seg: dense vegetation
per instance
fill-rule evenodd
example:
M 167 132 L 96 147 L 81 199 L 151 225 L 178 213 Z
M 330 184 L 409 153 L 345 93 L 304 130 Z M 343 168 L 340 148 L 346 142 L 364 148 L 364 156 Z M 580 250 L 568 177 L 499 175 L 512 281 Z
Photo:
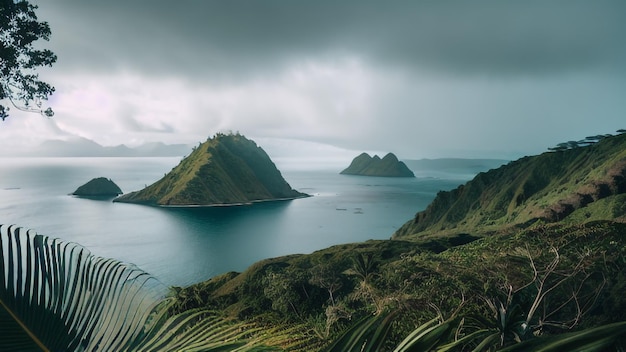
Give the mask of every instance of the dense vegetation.
M 373 157 L 366 153 L 363 153 L 354 158 L 349 167 L 340 172 L 341 174 L 367 176 L 390 177 L 415 177 L 413 173 L 403 162 L 398 160 L 396 156 L 392 153 L 389 153 L 381 159 L 377 154 Z
M 622 294 L 626 284 L 626 247 L 624 243 L 626 224 L 604 221 L 572 226 L 557 225 L 537 225 L 525 230 L 501 233 L 478 239 L 467 234 L 438 240 L 416 241 L 375 241 L 337 246 L 307 255 L 299 255 L 270 259 L 257 263 L 243 273 L 229 273 L 178 291 L 178 304 L 172 312 L 179 312 L 198 307 L 220 310 L 229 316 L 276 326 L 298 326 L 302 333 L 298 338 L 307 342 L 300 349 L 304 351 L 334 340 L 339 332 L 362 318 L 394 311 L 394 325 L 388 344 L 397 344 L 417 326 L 437 316 L 448 317 L 454 314 L 467 318 L 461 330 L 465 335 L 484 328 L 494 332 L 500 324 L 498 310 L 500 305 L 510 311 L 516 305 L 517 325 L 501 333 L 506 335 L 502 345 L 511 344 L 521 324 L 528 320 L 525 340 L 537 334 L 551 334 L 618 321 L 626 320 L 626 302 Z
M 183 160 L 160 180 L 142 190 L 118 197 L 115 201 L 122 202 L 177 206 L 192 205 L 216 205 L 243 204 L 256 201 L 299 198 L 307 195 L 291 189 L 267 154 L 252 141 L 239 134 L 218 134 L 195 148 L 192 153 Z

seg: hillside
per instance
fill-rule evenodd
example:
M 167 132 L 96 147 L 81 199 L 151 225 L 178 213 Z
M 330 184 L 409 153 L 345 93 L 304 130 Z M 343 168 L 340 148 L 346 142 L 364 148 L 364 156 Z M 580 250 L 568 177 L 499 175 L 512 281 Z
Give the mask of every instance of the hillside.
M 116 202 L 137 203 L 154 205 L 189 206 L 244 204 L 259 201 L 300 198 L 308 195 L 293 190 L 289 185 L 266 153 L 252 141 L 240 135 L 229 135 L 219 134 L 196 147 L 190 155 L 183 160 L 160 180 L 142 190 L 123 195 L 115 199 Z
M 340 172 L 341 174 L 350 175 L 368 176 L 387 177 L 415 177 L 412 171 L 392 153 L 388 153 L 385 157 L 381 158 L 376 155 L 372 158 L 368 153 L 363 153 L 354 158 L 349 167 Z
M 626 224 L 614 220 L 624 219 L 626 212 L 626 134 L 605 139 L 593 145 L 523 158 L 477 176 L 471 181 L 450 192 L 441 192 L 427 209 L 397 232 L 392 240 L 345 244 L 303 255 L 299 254 L 259 261 L 242 273 L 227 273 L 189 287 L 176 289 L 175 313 L 189 311 L 200 307 L 214 309 L 239 320 L 263 324 L 267 329 L 298 331 L 288 339 L 276 339 L 276 344 L 288 351 L 317 351 L 337 340 L 343 331 L 354 337 L 362 332 L 356 328 L 363 317 L 393 318 L 393 327 L 385 338 L 385 350 L 391 350 L 417 327 L 435 318 L 443 325 L 462 321 L 449 341 L 460 336 L 473 336 L 466 343 L 467 350 L 492 351 L 524 341 L 537 341 L 536 336 L 547 337 L 626 320 L 626 301 L 623 297 L 626 281 Z M 555 344 L 553 350 L 572 350 Z M 617 333 L 626 336 L 623 328 Z
M 525 157 L 496 169 L 479 174 L 472 180 L 453 190 L 440 192 L 427 209 L 416 214 L 415 218 L 402 226 L 392 237 L 399 238 L 418 233 L 459 232 L 468 231 L 474 233 L 500 227 L 504 225 L 526 226 L 537 221 L 552 222 L 563 220 L 578 209 L 589 208 L 596 201 L 618 195 L 626 192 L 626 133 L 607 138 L 588 146 L 552 152 L 547 152 L 537 156 Z M 601 217 L 606 220 L 625 215 L 624 207 L 619 208 L 621 203 L 617 201 L 615 210 Z
M 626 250 L 624 243 L 626 225 L 612 222 L 595 222 L 573 226 L 552 225 L 535 227 L 510 234 L 501 234 L 478 239 L 466 236 L 424 241 L 372 241 L 335 246 L 305 255 L 292 255 L 259 261 L 242 273 L 231 272 L 185 288 L 176 288 L 177 303 L 172 312 L 177 313 L 193 310 L 199 307 L 218 310 L 231 317 L 248 322 L 260 323 L 273 330 L 289 329 L 295 333 L 288 339 L 275 339 L 285 351 L 321 351 L 321 347 L 336 339 L 340 332 L 346 331 L 363 317 L 382 314 L 386 311 L 396 311 L 394 328 L 388 342 L 395 345 L 418 326 L 436 316 L 436 310 L 448 317 L 456 311 L 473 323 L 463 327 L 465 335 L 480 329 L 493 329 L 498 325 L 497 314 L 491 315 L 490 304 L 510 300 L 504 308 L 507 314 L 518 314 L 516 325 L 528 320 L 536 333 L 557 334 L 569 330 L 544 323 L 549 310 L 551 323 L 582 319 L 571 324 L 583 328 L 626 319 L 626 301 L 623 297 Z M 533 281 L 533 266 L 542 270 L 544 274 L 550 291 L 538 312 L 528 310 L 537 294 Z M 507 339 L 516 333 L 513 326 L 501 334 Z M 576 301 L 571 300 L 572 289 L 578 289 Z M 583 251 L 587 253 L 583 260 L 578 257 Z M 495 350 L 484 347 L 478 351 Z

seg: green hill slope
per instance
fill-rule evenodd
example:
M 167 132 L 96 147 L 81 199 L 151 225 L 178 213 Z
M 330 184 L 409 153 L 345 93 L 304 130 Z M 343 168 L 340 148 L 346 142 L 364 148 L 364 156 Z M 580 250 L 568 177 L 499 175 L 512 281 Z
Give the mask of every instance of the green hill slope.
M 231 272 L 185 288 L 177 288 L 175 314 L 200 307 L 218 310 L 229 316 L 247 321 L 261 322 L 274 329 L 293 328 L 300 333 L 281 343 L 290 344 L 286 351 L 321 351 L 320 347 L 337 338 L 338 332 L 347 330 L 363 317 L 378 314 L 388 309 L 398 313 L 390 343 L 397 344 L 417 326 L 433 318 L 439 309 L 447 315 L 456 310 L 473 322 L 466 327 L 465 333 L 497 326 L 497 315 L 490 315 L 488 296 L 496 302 L 500 299 L 505 302 L 508 293 L 518 307 L 504 307 L 509 314 L 526 314 L 538 293 L 533 281 L 542 282 L 533 273 L 533 267 L 557 271 L 544 275 L 549 289 L 541 309 L 529 315 L 534 326 L 539 326 L 550 311 L 551 322 L 565 322 L 578 315 L 581 308 L 584 318 L 576 324 L 579 329 L 626 319 L 626 301 L 623 297 L 626 253 L 624 242 L 626 224 L 611 222 L 592 222 L 573 226 L 558 224 L 537 226 L 508 234 L 501 234 L 478 239 L 459 236 L 450 242 L 385 240 L 339 245 L 304 255 L 293 255 L 263 260 L 254 264 L 242 273 Z M 540 334 L 558 334 L 569 330 L 546 325 Z M 576 301 L 572 299 L 572 289 L 576 290 Z M 479 351 L 495 350 L 484 348 Z
M 479 174 L 472 180 L 451 191 L 440 192 L 427 209 L 416 214 L 415 218 L 400 228 L 393 236 L 398 238 L 418 233 L 453 232 L 487 230 L 505 225 L 525 226 L 538 220 L 552 222 L 563 220 L 578 209 L 582 209 L 601 199 L 626 193 L 626 134 L 604 138 L 599 142 L 589 146 L 554 152 L 549 152 L 536 156 L 523 158 L 493 170 Z M 624 215 L 623 208 L 617 207 L 610 217 L 606 214 L 600 218 L 611 219 Z
M 221 205 L 238 204 L 259 201 L 298 198 L 308 196 L 292 189 L 266 153 L 252 141 L 240 135 L 227 135 L 219 134 L 200 145 L 160 180 L 142 190 L 124 195 L 115 199 L 116 202 L 138 203 L 156 205 L 182 206 L 189 205 Z
M 450 317 L 456 314 L 465 322 L 455 336 L 478 336 L 487 332 L 491 337 L 468 342 L 463 350 L 492 351 L 504 346 L 514 346 L 519 339 L 533 341 L 537 336 L 548 337 L 576 330 L 626 320 L 626 303 L 623 292 L 626 287 L 626 224 L 613 220 L 626 217 L 626 134 L 605 139 L 593 145 L 523 158 L 485 173 L 453 191 L 440 193 L 430 206 L 396 233 L 396 239 L 337 245 L 308 254 L 296 254 L 257 262 L 241 273 L 226 273 L 205 282 L 176 290 L 176 313 L 201 307 L 218 310 L 224 314 L 244 321 L 261 322 L 271 329 L 291 328 L 301 332 L 287 340 L 276 339 L 278 345 L 288 351 L 319 351 L 336 339 L 342 331 L 351 331 L 361 318 L 393 312 L 395 318 L 385 350 L 391 350 L 418 326 L 436 317 Z
M 381 159 L 376 155 L 373 157 L 366 153 L 362 153 L 353 160 L 348 168 L 344 169 L 340 174 L 367 176 L 390 177 L 415 177 L 413 173 L 403 162 L 399 161 L 393 153 L 389 153 Z

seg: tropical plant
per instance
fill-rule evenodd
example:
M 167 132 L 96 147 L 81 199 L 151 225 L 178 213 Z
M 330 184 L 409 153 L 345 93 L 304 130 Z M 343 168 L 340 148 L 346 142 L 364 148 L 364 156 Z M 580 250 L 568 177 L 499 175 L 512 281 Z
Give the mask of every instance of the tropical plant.
M 394 320 L 399 313 L 397 310 L 389 313 L 364 318 L 343 334 L 331 345 L 323 351 L 328 352 L 374 352 L 391 348 L 396 352 L 447 351 L 451 351 L 476 338 L 476 334 L 470 335 L 466 338 L 456 339 L 463 320 L 455 313 L 449 318 L 444 320 L 441 314 L 414 329 L 405 339 L 395 346 L 388 346 Z
M 386 341 L 391 328 L 391 324 L 395 316 L 394 312 L 389 314 L 382 314 L 375 316 L 369 316 L 362 319 L 356 323 L 323 351 L 326 352 L 349 352 L 353 351 L 372 352 L 378 351 Z
M 532 280 L 516 290 L 509 284 L 503 298 L 483 298 L 492 315 L 460 317 L 461 307 L 466 303 L 465 298 L 449 318 L 444 320 L 440 310 L 435 318 L 417 327 L 399 344 L 392 346 L 390 328 L 394 324 L 393 317 L 397 312 L 367 318 L 359 322 L 341 336 L 327 351 L 378 351 L 381 345 L 394 352 L 417 351 L 577 351 L 601 352 L 614 349 L 622 352 L 626 336 L 626 322 L 609 324 L 585 330 L 560 334 L 561 330 L 574 328 L 588 311 L 593 308 L 606 281 L 603 275 L 586 271 L 584 266 L 589 254 L 581 254 L 578 259 L 561 266 L 566 260 L 555 247 L 549 251 L 554 257 L 541 267 L 527 248 L 519 253 L 527 259 L 532 270 Z
M 374 278 L 378 276 L 376 272 L 377 268 L 377 263 L 374 261 L 372 253 L 366 253 L 358 252 L 353 258 L 353 264 L 351 268 L 346 271 L 346 274 L 356 277 L 358 279 L 358 283 L 351 297 L 356 300 L 361 300 L 365 303 L 373 306 L 375 310 L 375 314 L 380 314 L 385 308 L 385 303 L 383 298 L 381 297 L 373 283 Z
M 234 323 L 209 310 L 198 309 L 190 310 L 174 315 L 168 313 L 174 300 L 169 294 L 169 289 L 152 276 L 131 265 L 114 260 L 97 257 L 79 245 L 49 238 L 18 227 L 0 225 L 0 336 L 0 351 L 149 351 L 195 350 L 264 351 L 274 349 L 264 346 L 260 328 L 250 324 Z
M 577 352 L 595 352 L 618 351 L 623 351 L 626 346 L 626 322 L 618 322 L 575 332 L 537 338 L 499 350 L 501 352 L 520 352 L 525 351 L 548 352 L 558 352 L 562 351 Z
M 570 333 L 548 336 L 536 337 L 521 343 L 517 343 L 505 348 L 496 348 L 493 342 L 499 338 L 498 332 L 494 333 L 494 329 L 485 329 L 477 330 L 464 336 L 459 336 L 463 326 L 463 319 L 455 314 L 450 318 L 444 321 L 441 315 L 419 326 L 413 331 L 401 342 L 391 349 L 395 352 L 423 352 L 434 351 L 438 352 L 461 351 L 479 352 L 484 351 L 511 352 L 533 351 L 538 352 L 558 352 L 562 351 L 577 352 L 592 352 L 623 351 L 626 344 L 626 322 L 619 322 Z M 396 312 L 377 316 L 364 318 L 338 338 L 325 352 L 371 352 L 380 351 L 388 342 Z

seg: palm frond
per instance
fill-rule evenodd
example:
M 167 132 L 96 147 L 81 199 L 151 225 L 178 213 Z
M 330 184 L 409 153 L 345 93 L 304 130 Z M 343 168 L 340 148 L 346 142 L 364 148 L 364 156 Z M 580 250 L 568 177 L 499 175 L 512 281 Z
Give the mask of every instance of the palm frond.
M 172 316 L 168 312 L 174 298 L 168 298 L 169 289 L 152 276 L 132 265 L 115 260 L 95 256 L 79 245 L 49 238 L 18 227 L 0 225 L 0 331 L 3 337 L 0 341 L 0 351 L 156 351 L 268 351 L 277 349 L 263 345 L 262 331 L 253 325 L 230 321 L 209 310 L 191 310 Z
M 99 349 L 118 350 L 142 334 L 145 323 L 152 311 L 167 293 L 168 289 L 153 277 L 133 266 L 111 259 L 106 259 L 94 256 L 86 249 L 77 244 L 52 239 L 18 227 L 0 225 L 0 302 L 11 317 L 2 322 L 14 321 L 10 326 L 17 326 L 42 348 L 53 350 L 88 350 Z M 1 345 L 0 349 L 8 350 L 14 347 Z
M 536 338 L 501 349 L 500 352 L 534 351 L 549 352 L 567 351 L 576 352 L 597 352 L 613 350 L 623 350 L 616 347 L 619 343 L 626 344 L 626 321 L 608 324 L 575 332 Z
M 386 341 L 391 328 L 391 324 L 396 314 L 391 312 L 390 314 L 383 314 L 376 316 L 365 317 L 344 333 L 328 347 L 323 351 L 328 352 L 377 351 Z

